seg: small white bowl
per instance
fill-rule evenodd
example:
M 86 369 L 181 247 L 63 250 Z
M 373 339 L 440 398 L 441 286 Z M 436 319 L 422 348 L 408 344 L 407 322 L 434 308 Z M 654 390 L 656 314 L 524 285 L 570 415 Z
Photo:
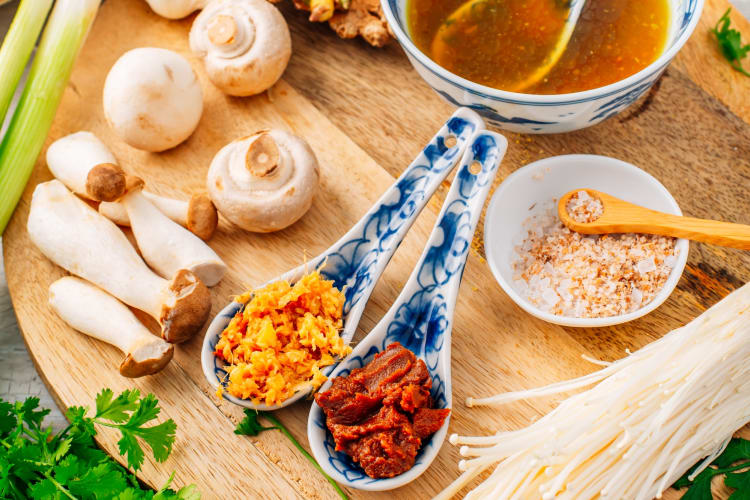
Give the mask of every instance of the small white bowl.
M 533 206 L 559 198 L 568 191 L 579 188 L 591 188 L 651 209 L 678 215 L 682 213 L 676 201 L 663 185 L 651 175 L 631 164 L 611 158 L 597 155 L 563 155 L 537 161 L 523 167 L 507 177 L 495 192 L 487 209 L 484 230 L 484 243 L 487 259 L 493 274 L 505 292 L 522 308 L 533 316 L 555 324 L 578 327 L 600 327 L 624 323 L 648 314 L 664 302 L 677 285 L 686 264 L 689 250 L 689 242 L 683 238 L 676 241 L 677 261 L 665 284 L 652 301 L 636 311 L 622 315 L 598 318 L 578 318 L 555 315 L 541 310 L 522 297 L 512 286 L 513 280 L 512 262 L 515 257 L 514 247 Z

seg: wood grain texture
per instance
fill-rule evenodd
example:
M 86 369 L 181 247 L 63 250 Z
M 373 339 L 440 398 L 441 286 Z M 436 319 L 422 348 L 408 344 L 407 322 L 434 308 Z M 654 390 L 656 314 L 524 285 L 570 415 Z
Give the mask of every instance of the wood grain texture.
M 396 44 L 379 51 L 360 41 L 340 41 L 326 26 L 311 25 L 288 3 L 281 5 L 293 33 L 294 54 L 284 79 L 265 95 L 242 99 L 223 96 L 208 81 L 201 66 L 188 52 L 187 35 L 192 18 L 173 22 L 154 16 L 141 0 L 108 0 L 103 6 L 68 86 L 47 143 L 80 129 L 92 131 L 111 147 L 125 169 L 141 175 L 154 192 L 184 198 L 203 188 L 208 163 L 219 148 L 231 140 L 266 127 L 282 127 L 306 137 L 319 157 L 322 169 L 322 190 L 308 215 L 281 233 L 262 235 L 235 230 L 223 220 L 211 244 L 232 269 L 220 285 L 212 289 L 214 315 L 233 295 L 273 277 L 328 247 L 358 219 L 414 157 L 452 110 L 420 80 Z M 155 486 L 176 469 L 178 485 L 195 482 L 206 497 L 334 498 L 334 491 L 279 433 L 268 432 L 251 439 L 232 435 L 232 426 L 241 416 L 240 408 L 215 398 L 200 369 L 200 337 L 178 348 L 173 363 L 161 375 L 131 382 L 117 375 L 118 351 L 66 328 L 46 305 L 47 286 L 64 273 L 41 255 L 30 242 L 24 228 L 32 189 L 39 182 L 51 178 L 41 158 L 3 241 L 8 282 L 24 338 L 41 373 L 62 405 L 92 404 L 95 393 L 103 387 L 137 387 L 157 394 L 166 415 L 178 421 L 178 436 L 173 457 L 156 467 L 150 461 L 139 476 Z M 581 353 L 609 360 L 623 356 L 626 348 L 637 349 L 693 317 L 750 278 L 750 258 L 746 252 L 693 244 L 687 269 L 674 294 L 656 312 L 628 324 L 596 329 L 576 329 L 550 325 L 529 316 L 512 302 L 492 279 L 481 250 L 481 224 L 474 253 L 469 258 L 457 307 L 453 336 L 454 412 L 450 432 L 474 434 L 519 428 L 553 407 L 556 398 L 520 402 L 497 409 L 464 407 L 464 398 L 532 387 L 580 375 L 596 368 L 580 359 Z M 740 89 L 727 94 L 712 73 L 723 71 L 721 64 L 703 64 L 701 80 L 692 71 L 713 47 L 698 30 L 683 53 L 647 97 L 622 114 L 591 129 L 558 136 L 508 135 L 511 144 L 497 181 L 530 161 L 557 154 L 590 153 L 610 155 L 638 165 L 665 183 L 687 215 L 747 223 L 750 210 L 750 113 L 746 106 L 750 80 L 730 79 L 726 86 Z M 158 155 L 134 150 L 117 139 L 105 123 L 101 108 L 101 88 L 108 68 L 125 50 L 148 45 L 170 48 L 188 57 L 198 72 L 205 95 L 205 111 L 196 133 L 182 146 Z M 415 224 L 372 295 L 356 338 L 372 328 L 396 297 L 420 253 L 446 190 L 442 189 Z M 433 465 L 421 478 L 396 493 L 403 498 L 429 498 L 457 476 L 458 450 L 446 443 Z M 306 444 L 307 401 L 277 412 L 298 439 Z M 387 498 L 390 494 L 349 491 L 353 498 Z M 103 432 L 99 443 L 114 453 L 115 437 Z M 727 4 L 722 0 L 707 0 L 720 15 Z

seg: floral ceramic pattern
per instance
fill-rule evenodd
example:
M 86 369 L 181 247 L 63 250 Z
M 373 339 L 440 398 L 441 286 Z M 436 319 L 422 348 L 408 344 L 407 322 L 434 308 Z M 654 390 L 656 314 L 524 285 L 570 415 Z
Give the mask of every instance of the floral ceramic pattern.
M 380 0 L 384 13 L 413 66 L 422 77 L 439 95 L 452 104 L 472 108 L 499 128 L 522 133 L 552 133 L 572 131 L 594 125 L 620 112 L 640 97 L 651 87 L 691 34 L 699 19 L 704 0 L 671 0 L 674 23 L 671 37 L 662 56 L 642 71 L 626 79 L 599 89 L 556 96 L 538 96 L 501 91 L 476 84 L 452 74 L 432 61 L 415 46 L 409 38 L 405 12 L 407 0 Z
M 342 289 L 345 285 L 344 328 L 342 336 L 346 342 L 351 340 L 364 307 L 379 277 L 408 230 L 440 184 L 452 170 L 473 134 L 483 126 L 481 119 L 473 112 L 467 109 L 459 109 L 445 124 L 419 155 L 382 197 L 354 227 L 327 251 L 303 265 L 285 274 L 282 278 L 292 282 L 309 270 L 326 263 L 321 273 Z M 216 387 L 226 379 L 226 373 L 222 364 L 213 354 L 221 333 L 231 319 L 241 308 L 241 304 L 231 303 L 214 320 L 207 331 L 202 351 L 202 361 L 204 372 L 210 383 Z M 263 410 L 270 408 L 224 394 L 226 398 L 238 404 Z
M 452 402 L 450 380 L 450 338 L 453 312 L 465 264 L 481 210 L 507 144 L 502 136 L 489 132 L 478 132 L 463 159 L 426 247 L 415 269 L 398 298 L 384 318 L 357 346 L 351 355 L 345 359 L 330 377 L 347 376 L 353 369 L 362 367 L 394 341 L 398 341 L 426 362 L 432 381 L 432 395 L 437 407 L 450 407 Z M 449 418 L 441 429 L 421 449 L 411 470 L 395 478 L 375 480 L 369 477 L 345 454 L 336 452 L 333 438 L 326 430 L 324 413 L 314 403 L 308 424 L 308 436 L 317 459 L 333 478 L 356 488 L 382 490 L 397 487 L 405 476 L 421 473 L 434 457 L 444 438 Z M 481 164 L 481 171 L 475 174 L 469 170 L 473 162 Z M 326 390 L 329 381 L 321 390 Z

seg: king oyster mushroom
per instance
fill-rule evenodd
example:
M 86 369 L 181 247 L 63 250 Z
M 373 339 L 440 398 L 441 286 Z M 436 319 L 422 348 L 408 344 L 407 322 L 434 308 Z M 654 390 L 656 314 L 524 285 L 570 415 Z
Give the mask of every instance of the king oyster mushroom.
M 49 302 L 51 306 L 65 322 L 73 328 L 87 335 L 115 346 L 126 355 L 119 367 L 121 375 L 132 378 L 153 374 L 163 369 L 172 359 L 174 351 L 173 345 L 151 334 L 148 330 L 125 305 L 99 288 L 76 277 L 67 276 L 52 283 L 49 288 Z
M 81 131 L 69 135 L 55 141 L 49 146 L 46 156 L 48 167 L 52 174 L 74 192 L 80 195 L 96 201 L 111 201 L 118 198 L 124 191 L 124 177 L 117 174 L 122 172 L 117 165 L 117 161 L 109 149 L 92 133 L 85 131 Z M 97 170 L 97 175 L 109 176 L 109 181 L 102 179 L 91 179 L 97 181 L 93 184 L 87 179 L 94 166 L 103 166 Z
M 177 200 L 157 195 L 146 191 L 142 191 L 143 196 L 147 198 L 159 211 L 175 222 L 185 227 L 195 235 L 206 241 L 212 237 L 218 225 L 218 216 L 216 208 L 208 196 L 204 194 L 195 194 L 187 201 Z M 101 202 L 98 208 L 100 213 L 119 225 L 130 226 L 131 222 L 123 205 L 119 202 Z
M 130 50 L 121 56 L 111 68 L 106 78 L 103 91 L 103 103 L 105 116 L 109 124 L 120 138 L 133 147 L 152 152 L 159 152 L 176 146 L 188 138 L 195 129 L 201 117 L 203 106 L 201 89 L 196 75 L 187 60 L 175 52 L 166 49 L 146 47 Z
M 180 19 L 189 15 L 193 12 L 202 8 L 207 4 L 209 0 L 146 0 L 151 9 L 159 16 L 170 19 Z
M 278 9 L 265 0 L 215 0 L 208 4 L 196 18 L 190 32 L 190 46 L 192 51 L 204 60 L 207 73 L 212 82 L 226 94 L 237 96 L 247 96 L 260 93 L 271 87 L 283 74 L 291 55 L 291 39 L 287 24 Z
M 119 225 L 131 226 L 127 213 L 121 203 L 114 201 L 124 193 L 124 173 L 117 165 L 117 161 L 109 149 L 100 139 L 90 132 L 80 131 L 63 137 L 55 141 L 49 146 L 46 156 L 48 167 L 55 177 L 78 195 L 101 202 L 98 211 Z M 218 224 L 218 217 L 216 209 L 206 194 L 194 194 L 189 201 L 176 200 L 143 191 L 143 195 L 147 198 L 163 213 L 172 220 L 185 227 L 202 239 L 207 240 L 211 238 Z
M 185 269 L 193 273 L 207 286 L 213 286 L 219 282 L 225 274 L 227 267 L 218 255 L 200 238 L 164 215 L 142 192 L 143 182 L 140 178 L 129 176 L 127 182 L 128 190 L 120 200 L 127 213 L 133 233 L 144 260 L 159 274 L 164 277 L 174 276 L 179 270 Z
M 207 187 L 209 195 L 219 211 L 230 221 L 247 230 L 257 232 L 270 232 L 282 229 L 292 224 L 302 217 L 310 207 L 319 185 L 319 169 L 317 160 L 311 148 L 302 138 L 282 130 L 275 129 L 259 132 L 252 136 L 236 140 L 222 148 L 213 159 L 207 177 Z
M 183 269 L 177 272 L 171 280 L 161 278 L 149 269 L 137 253 L 124 234 L 117 226 L 70 192 L 60 181 L 53 180 L 37 185 L 33 194 L 27 225 L 28 233 L 32 241 L 45 256 L 64 269 L 87 280 L 129 305 L 148 313 L 160 323 L 163 337 L 167 342 L 178 343 L 188 340 L 201 328 L 208 318 L 211 307 L 210 295 L 205 285 L 191 272 Z

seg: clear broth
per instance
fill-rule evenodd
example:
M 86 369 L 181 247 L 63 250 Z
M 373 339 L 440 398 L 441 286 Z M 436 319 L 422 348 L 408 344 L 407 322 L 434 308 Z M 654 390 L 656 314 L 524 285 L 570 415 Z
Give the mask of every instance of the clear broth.
M 407 22 L 414 44 L 433 60 L 450 71 L 473 82 L 500 89 L 536 94 L 558 94 L 588 90 L 619 81 L 641 70 L 659 57 L 665 47 L 670 25 L 670 0 L 587 0 L 566 50 L 545 78 L 524 89 L 516 88 L 533 70 L 541 66 L 559 38 L 569 11 L 566 2 L 559 0 L 479 0 L 459 16 L 453 15 L 467 0 L 407 0 Z

